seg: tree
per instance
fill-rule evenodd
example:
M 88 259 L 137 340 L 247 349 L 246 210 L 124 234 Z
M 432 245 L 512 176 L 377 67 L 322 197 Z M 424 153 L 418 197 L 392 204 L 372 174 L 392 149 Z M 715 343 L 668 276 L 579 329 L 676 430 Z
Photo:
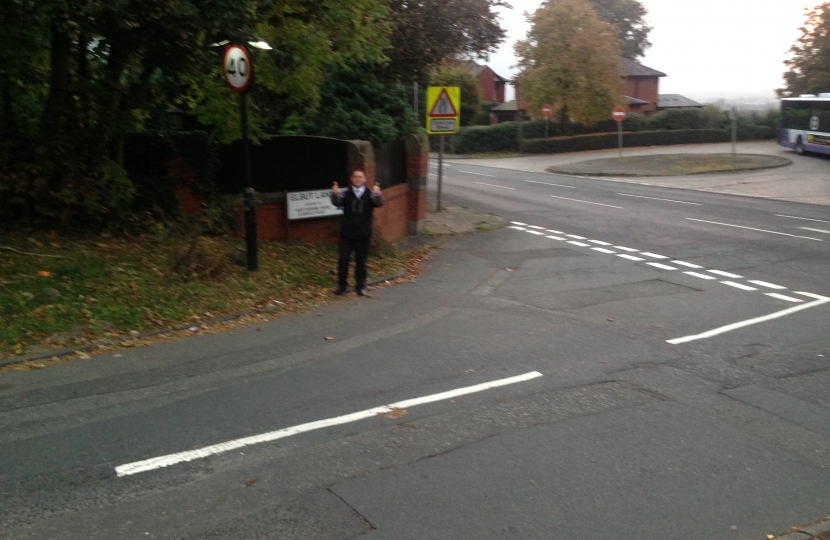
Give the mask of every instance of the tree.
M 802 35 L 791 48 L 792 57 L 784 62 L 789 69 L 784 74 L 785 87 L 777 91 L 780 96 L 797 95 L 804 93 L 814 94 L 826 92 L 830 92 L 830 2 L 825 2 L 811 10 L 806 10 L 806 18 L 804 26 L 800 28 Z
M 389 76 L 405 81 L 427 82 L 431 68 L 447 60 L 457 59 L 463 56 L 472 57 L 483 57 L 495 51 L 505 38 L 505 31 L 498 25 L 498 16 L 493 10 L 498 7 L 511 8 L 505 0 L 389 0 L 390 20 L 393 30 L 390 46 L 386 53 L 390 60 L 387 70 Z
M 557 0 L 546 4 L 527 17 L 531 26 L 526 40 L 517 42 L 515 48 L 521 71 L 518 78 L 522 99 L 529 106 L 529 110 L 540 110 L 544 103 L 552 104 L 553 111 L 582 124 L 592 124 L 607 117 L 611 109 L 622 100 L 623 84 L 617 68 L 620 50 L 614 27 L 600 20 L 588 0 Z
M 471 125 L 481 106 L 481 100 L 478 80 L 467 67 L 461 64 L 447 64 L 437 68 L 431 73 L 430 80 L 430 85 L 437 86 L 456 86 L 460 88 L 461 92 L 460 126 L 466 126 Z
M 600 19 L 615 26 L 621 45 L 622 56 L 629 59 L 634 60 L 644 55 L 646 49 L 652 45 L 647 39 L 649 32 L 653 29 L 644 21 L 648 12 L 639 0 L 590 0 Z

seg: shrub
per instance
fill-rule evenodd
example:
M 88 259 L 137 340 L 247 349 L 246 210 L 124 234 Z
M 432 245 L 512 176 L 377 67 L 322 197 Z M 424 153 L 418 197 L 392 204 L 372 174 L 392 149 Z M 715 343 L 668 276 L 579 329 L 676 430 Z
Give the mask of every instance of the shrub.
M 679 108 L 677 109 L 669 109 L 658 112 L 648 117 L 647 125 L 649 130 L 655 131 L 659 130 L 704 129 L 708 127 L 708 119 L 701 109 L 693 108 Z
M 723 130 L 701 129 L 691 130 L 625 132 L 624 147 L 650 146 L 721 142 L 729 141 L 729 134 Z M 562 137 L 547 139 L 535 139 L 523 141 L 522 151 L 528 153 L 558 153 L 607 149 L 617 148 L 617 133 L 600 133 L 570 137 Z

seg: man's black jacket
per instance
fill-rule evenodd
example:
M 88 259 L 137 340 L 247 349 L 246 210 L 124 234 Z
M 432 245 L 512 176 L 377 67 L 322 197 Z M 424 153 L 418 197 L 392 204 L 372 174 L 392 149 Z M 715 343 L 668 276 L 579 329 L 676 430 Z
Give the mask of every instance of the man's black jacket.
M 331 201 L 334 206 L 343 206 L 344 214 L 341 227 L 341 236 L 352 239 L 364 239 L 371 236 L 373 228 L 373 209 L 384 205 L 384 200 L 381 192 L 374 193 L 367 186 L 359 199 L 351 187 L 341 190 L 337 193 L 332 192 Z

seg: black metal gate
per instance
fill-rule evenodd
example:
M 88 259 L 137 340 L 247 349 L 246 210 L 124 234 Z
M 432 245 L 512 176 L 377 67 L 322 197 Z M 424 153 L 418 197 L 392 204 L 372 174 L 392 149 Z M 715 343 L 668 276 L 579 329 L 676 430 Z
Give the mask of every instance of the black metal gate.
M 407 157 L 405 143 L 403 140 L 397 140 L 386 144 L 376 149 L 375 153 L 376 169 L 376 180 L 383 189 L 405 183 L 407 180 Z

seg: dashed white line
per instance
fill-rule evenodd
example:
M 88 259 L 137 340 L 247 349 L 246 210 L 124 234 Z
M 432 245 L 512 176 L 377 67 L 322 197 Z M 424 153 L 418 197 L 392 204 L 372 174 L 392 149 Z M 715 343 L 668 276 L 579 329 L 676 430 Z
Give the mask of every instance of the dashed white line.
M 572 238 L 580 240 L 584 240 L 587 238 L 579 236 L 578 235 L 566 234 L 569 238 Z
M 565 233 L 563 232 L 549 229 L 545 229 L 549 232 L 553 234 L 559 234 L 564 235 Z
M 544 235 L 544 233 L 536 231 L 527 230 L 524 232 L 527 232 L 531 234 L 538 235 Z
M 803 300 L 789 296 L 780 294 L 778 293 L 763 293 L 766 295 L 775 298 L 795 303 L 799 303 L 803 302 Z
M 706 271 L 722 276 L 735 279 L 741 279 L 744 277 L 743 276 L 735 274 L 728 272 L 717 270 L 710 270 L 712 269 Z
M 543 182 L 538 181 L 524 180 L 525 182 L 539 184 L 554 186 L 559 187 L 569 188 L 576 189 L 576 187 L 575 186 L 563 185 L 553 183 Z
M 646 256 L 651 258 L 662 259 L 668 259 L 668 257 L 648 252 L 641 252 L 641 255 Z
M 805 292 L 797 292 L 795 293 L 816 299 L 815 301 L 790 308 L 764 316 L 735 323 L 721 327 L 699 334 L 686 336 L 666 341 L 671 344 L 680 344 L 696 340 L 712 337 L 741 328 L 786 316 L 830 302 L 830 298 Z
M 639 250 L 626 247 L 622 246 L 613 246 L 623 251 L 632 252 L 638 252 Z
M 546 238 L 549 238 L 555 240 L 561 241 L 565 241 L 565 238 L 558 237 L 550 235 L 547 235 Z
M 786 289 L 786 287 L 758 280 L 749 280 L 749 283 L 751 283 L 764 287 L 780 290 Z
M 646 259 L 625 254 L 617 254 L 617 256 L 623 258 L 635 261 L 642 261 Z
M 470 171 L 460 170 L 460 168 L 458 172 L 468 174 L 477 175 L 482 176 L 495 178 L 497 176 L 487 174 L 479 173 Z
M 525 374 L 471 386 L 402 401 L 345 415 L 298 425 L 258 435 L 233 440 L 201 448 L 130 463 L 115 467 L 116 475 L 121 477 L 166 467 L 177 464 L 220 454 L 243 447 L 276 440 L 307 432 L 357 421 L 392 412 L 396 409 L 406 409 L 420 405 L 454 398 L 499 387 L 527 381 L 543 376 L 540 372 L 533 371 Z
M 476 184 L 485 185 L 487 186 L 500 188 L 510 190 L 517 190 L 514 188 L 506 187 L 504 186 L 496 185 L 480 182 L 473 182 Z
M 597 247 L 592 247 L 591 249 L 602 253 L 609 254 L 616 254 L 616 252 L 608 249 Z
M 615 208 L 619 209 L 623 209 L 622 207 L 611 205 L 606 204 L 587 201 L 568 198 L 549 195 L 550 197 L 560 199 L 567 200 L 584 203 L 589 204 Z
M 705 267 L 699 265 L 683 261 L 677 260 L 673 260 L 672 263 L 677 264 L 688 267 L 693 268 L 700 269 Z
M 612 244 L 607 242 L 596 240 L 589 240 L 587 241 L 598 245 L 607 246 L 612 245 Z
M 539 230 L 547 230 L 544 227 L 532 225 L 528 225 L 529 228 L 531 228 Z
M 785 215 L 776 214 L 777 217 L 781 217 L 795 219 L 810 221 L 826 223 L 830 223 L 830 221 L 823 220 L 817 219 L 800 217 Z
M 830 234 L 830 230 L 819 229 L 806 227 L 798 227 L 802 230 L 805 230 L 813 232 L 817 232 L 826 234 Z
M 709 280 L 713 280 L 717 279 L 717 278 L 707 275 L 695 272 L 689 271 L 683 273 L 685 273 L 685 274 L 702 279 Z
M 683 218 L 687 220 L 706 223 L 751 230 L 792 237 L 817 241 L 823 241 L 822 239 L 810 237 L 796 235 L 774 231 L 772 231 L 737 225 L 710 221 L 691 218 Z
M 525 226 L 527 226 L 527 224 L 525 223 L 513 221 L 510 222 L 514 225 Z
M 527 230 L 525 227 L 515 226 L 517 225 L 512 225 L 507 228 L 524 231 Z
M 730 281 L 721 281 L 720 283 L 724 284 L 743 290 L 751 291 L 755 291 L 759 289 L 743 284 Z
M 662 264 L 661 263 L 647 262 L 646 264 L 651 266 L 665 270 L 677 270 L 677 268 Z
M 581 247 L 589 247 L 589 244 L 586 244 L 581 242 L 571 240 L 567 242 Z
M 655 200 L 677 203 L 691 205 L 702 205 L 699 203 L 697 203 L 682 201 L 667 199 L 651 197 L 642 196 L 630 194 L 621 193 L 617 193 L 617 195 L 632 197 L 648 199 Z M 649 185 L 648 183 L 643 185 Z

